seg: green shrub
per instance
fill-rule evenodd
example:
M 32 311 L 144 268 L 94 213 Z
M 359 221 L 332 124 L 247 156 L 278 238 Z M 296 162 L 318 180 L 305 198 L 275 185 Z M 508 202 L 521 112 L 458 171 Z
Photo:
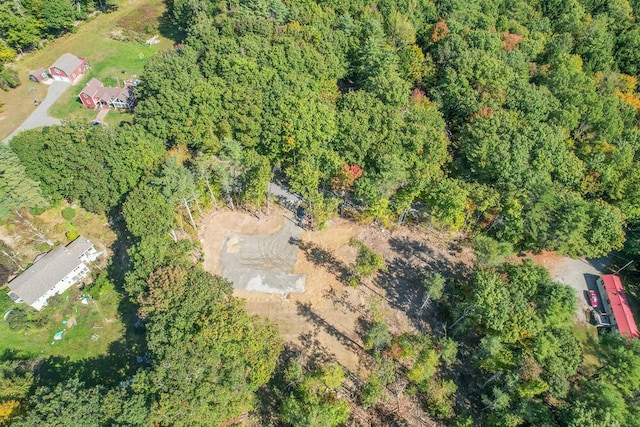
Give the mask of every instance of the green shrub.
M 513 252 L 513 246 L 507 242 L 500 242 L 488 236 L 480 235 L 474 239 L 474 250 L 479 262 L 490 265 L 494 265 L 499 263 L 507 256 L 511 255 Z
M 359 277 L 355 274 L 352 274 L 347 280 L 349 286 L 356 288 L 361 284 Z
M 71 241 L 75 240 L 79 235 L 78 231 L 74 230 L 70 230 L 65 232 L 65 235 L 68 240 Z
M 0 89 L 7 91 L 13 88 L 18 87 L 21 83 L 18 74 L 14 69 L 8 68 L 2 68 L 0 64 Z
M 28 324 L 28 319 L 26 311 L 22 307 L 14 310 L 11 314 L 9 314 L 6 321 L 10 329 L 15 330 L 20 330 L 25 328 Z
M 386 323 L 380 321 L 373 324 L 371 328 L 368 332 L 364 344 L 366 349 L 371 350 L 377 351 L 385 348 L 392 342 L 392 337 L 388 330 Z
M 426 404 L 428 412 L 440 418 L 450 418 L 454 415 L 453 408 L 455 401 L 452 397 L 457 390 L 456 384 L 450 380 L 442 380 L 438 381 L 434 381 L 428 389 L 427 396 L 427 400 Z
M 360 277 L 370 277 L 384 266 L 384 258 L 369 248 L 363 243 L 355 239 L 350 239 L 350 245 L 353 246 L 358 247 L 359 251 L 356 259 L 355 270 Z
M 62 210 L 62 216 L 65 220 L 70 221 L 76 216 L 76 210 L 72 208 L 68 207 Z
M 384 389 L 384 385 L 382 379 L 376 374 L 372 374 L 361 390 L 360 401 L 363 407 L 367 408 L 375 406 L 380 400 L 383 395 Z
M 101 295 L 110 292 L 113 288 L 113 284 L 109 281 L 107 273 L 101 273 L 95 280 L 94 282 L 84 288 L 83 289 L 84 293 L 88 294 L 91 298 L 97 301 L 100 299 Z

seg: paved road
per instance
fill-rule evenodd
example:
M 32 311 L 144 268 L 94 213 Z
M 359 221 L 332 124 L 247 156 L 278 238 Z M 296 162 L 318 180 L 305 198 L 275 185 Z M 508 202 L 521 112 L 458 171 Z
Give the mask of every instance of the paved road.
M 65 91 L 70 85 L 68 82 L 54 81 L 49 87 L 46 97 L 27 119 L 12 133 L 2 142 L 8 143 L 13 137 L 22 131 L 40 127 L 55 125 L 59 125 L 61 121 L 48 115 L 47 111 Z M 25 102 L 33 102 L 30 100 L 25 100 Z

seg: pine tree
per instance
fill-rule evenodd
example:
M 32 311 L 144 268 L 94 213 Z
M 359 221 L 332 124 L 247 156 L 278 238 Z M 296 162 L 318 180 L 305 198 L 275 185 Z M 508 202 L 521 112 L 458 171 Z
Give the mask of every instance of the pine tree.
M 25 169 L 13 151 L 8 146 L 0 145 L 0 220 L 4 219 L 10 213 L 12 209 L 27 208 L 42 208 L 46 206 L 48 202 L 43 197 L 38 183 L 27 176 Z

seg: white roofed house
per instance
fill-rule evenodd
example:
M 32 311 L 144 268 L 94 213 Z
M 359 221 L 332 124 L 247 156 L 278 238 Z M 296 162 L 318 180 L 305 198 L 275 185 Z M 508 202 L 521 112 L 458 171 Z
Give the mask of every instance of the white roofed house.
M 39 311 L 47 304 L 47 300 L 52 296 L 63 292 L 86 277 L 90 272 L 87 263 L 93 261 L 99 257 L 101 253 L 94 248 L 93 243 L 81 235 L 67 246 L 59 246 L 38 259 L 34 264 L 8 284 L 10 291 L 8 295 L 16 302 L 24 302 Z

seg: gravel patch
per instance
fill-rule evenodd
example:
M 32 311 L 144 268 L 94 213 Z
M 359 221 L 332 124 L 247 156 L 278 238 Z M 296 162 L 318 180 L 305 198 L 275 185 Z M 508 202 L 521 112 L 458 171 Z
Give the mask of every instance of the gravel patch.
M 271 234 L 250 235 L 234 233 L 228 236 L 223 246 L 221 255 L 222 267 L 222 275 L 233 283 L 235 289 L 239 290 L 286 295 L 290 293 L 304 293 L 306 279 L 304 275 L 290 274 L 297 260 L 298 246 L 293 243 L 301 238 L 302 230 L 288 217 L 280 230 Z

